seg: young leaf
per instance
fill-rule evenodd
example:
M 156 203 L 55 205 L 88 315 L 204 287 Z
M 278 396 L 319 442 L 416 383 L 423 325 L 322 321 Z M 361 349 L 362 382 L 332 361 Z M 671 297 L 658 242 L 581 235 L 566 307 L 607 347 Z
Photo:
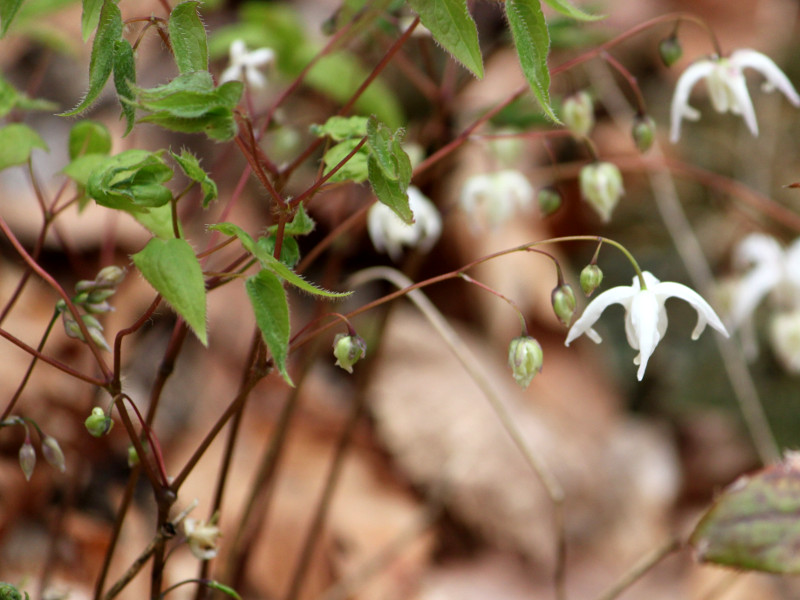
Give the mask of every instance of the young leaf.
M 337 116 L 332 116 L 323 124 L 315 124 L 311 125 L 310 130 L 312 134 L 321 137 L 328 136 L 334 141 L 338 142 L 354 138 L 363 138 L 367 133 L 367 126 L 368 118 L 361 116 L 353 116 L 349 117 Z
M 134 104 L 135 96 L 134 87 L 136 80 L 135 61 L 132 47 L 127 40 L 121 39 L 115 43 L 113 68 L 115 89 L 122 109 L 122 115 L 126 120 L 126 135 L 131 132 L 135 119 L 135 108 Z
M 150 208 L 145 212 L 130 212 L 132 217 L 157 237 L 164 239 L 171 239 L 175 237 L 172 220 L 172 208 L 169 203 L 159 207 Z M 181 224 L 178 223 L 179 232 L 183 235 Z
M 479 78 L 483 78 L 483 66 L 476 25 L 469 13 L 466 0 L 409 0 L 411 7 L 418 14 L 423 25 L 430 30 L 434 38 L 464 66 Z
M 247 279 L 245 283 L 246 290 L 254 311 L 256 322 L 261 332 L 264 341 L 272 355 L 275 365 L 284 379 L 290 386 L 294 386 L 286 368 L 286 363 L 290 334 L 289 308 L 285 290 L 280 279 L 270 271 L 262 269 L 258 274 Z
M 290 236 L 284 236 L 282 243 L 280 257 L 280 262 L 292 269 L 300 260 L 300 253 L 299 246 L 295 238 Z M 267 253 L 274 256 L 274 252 L 276 241 L 276 234 L 271 232 L 267 237 L 261 237 L 255 242 L 260 251 Z
M 23 0 L 0 0 L 0 37 L 3 37 L 6 33 Z
M 75 123 L 70 130 L 68 141 L 69 158 L 74 161 L 77 157 L 88 154 L 99 154 L 106 155 L 110 152 L 112 143 L 110 134 L 106 126 L 99 122 L 87 119 Z
M 209 203 L 218 197 L 218 189 L 216 184 L 202 168 L 197 157 L 187 150 L 183 149 L 180 156 L 170 151 L 170 154 L 175 160 L 181 168 L 187 177 L 200 184 L 202 190 L 204 194 L 203 203 L 203 208 L 207 207 Z
M 171 191 L 162 184 L 172 178 L 173 172 L 164 162 L 160 154 L 137 149 L 132 149 L 108 158 L 93 172 L 87 183 L 88 194 L 99 204 L 111 208 L 124 210 L 130 212 L 139 212 L 166 204 L 172 199 Z
M 367 160 L 368 156 L 368 149 L 363 145 L 351 158 L 334 173 L 328 181 L 332 182 L 353 181 L 360 184 L 368 178 Z M 361 140 L 359 139 L 350 139 L 341 142 L 328 149 L 323 156 L 323 162 L 325 165 L 324 174 L 326 175 L 337 165 L 351 153 Z
M 0 118 L 4 117 L 12 110 L 16 108 L 23 110 L 45 110 L 50 111 L 55 109 L 57 105 L 49 101 L 31 98 L 18 90 L 0 75 Z
M 547 58 L 550 40 L 546 23 L 538 0 L 507 0 L 505 3 L 506 13 L 521 66 L 524 74 L 534 94 L 545 113 L 554 123 L 560 123 L 551 106 L 549 94 L 550 76 L 547 65 Z
M 200 117 L 196 118 L 183 118 L 171 116 L 166 112 L 159 112 L 140 119 L 140 122 L 155 124 L 169 130 L 185 133 L 204 133 L 211 139 L 217 141 L 226 141 L 232 139 L 236 134 L 238 129 L 231 110 L 226 108 L 217 108 Z
M 550 7 L 564 15 L 579 20 L 588 21 L 592 21 L 604 19 L 605 15 L 593 15 L 578 8 L 563 0 L 544 0 Z
M 35 130 L 24 124 L 18 123 L 14 123 L 0 128 L 0 170 L 4 169 L 11 166 L 23 164 L 27 162 L 34 148 L 39 148 L 49 152 L 48 146 Z
M 209 226 L 209 229 L 219 231 L 225 235 L 237 237 L 245 249 L 260 261 L 264 267 L 269 269 L 292 285 L 312 294 L 332 298 L 347 297 L 353 292 L 332 292 L 316 286 L 308 282 L 255 243 L 251 236 L 235 224 L 225 222 Z
M 145 278 L 153 287 L 173 308 L 186 322 L 204 346 L 208 346 L 206 314 L 206 294 L 204 278 L 201 266 L 192 248 L 185 239 L 166 239 L 152 238 L 143 250 L 132 256 L 133 262 Z
M 197 11 L 200 1 L 190 0 L 179 4 L 171 12 L 168 25 L 170 40 L 178 69 L 181 74 L 194 71 L 208 71 L 208 48 L 206 31 Z
M 100 13 L 103 4 L 103 0 L 82 0 L 82 17 L 81 21 L 82 37 L 84 42 L 87 41 L 90 36 L 97 26 L 99 21 Z
M 400 179 L 390 179 L 386 176 L 373 155 L 368 158 L 368 164 L 369 180 L 375 194 L 380 202 L 392 209 L 394 213 L 406 223 L 409 224 L 413 223 L 414 217 L 409 205 L 408 194 L 407 195 L 408 182 Z
M 86 110 L 97 99 L 111 74 L 114 64 L 114 58 L 116 42 L 121 38 L 123 26 L 121 12 L 113 0 L 104 0 L 100 13 L 98 28 L 93 44 L 89 68 L 89 88 L 83 100 L 72 110 L 61 114 L 60 116 L 71 116 Z
M 382 170 L 384 175 L 390 179 L 396 180 L 398 177 L 398 167 L 393 156 L 392 148 L 392 144 L 394 137 L 390 129 L 384 124 L 379 122 L 373 116 L 368 120 L 367 129 L 367 143 L 371 157 L 373 157 L 378 167 Z
M 284 234 L 292 236 L 306 235 L 312 232 L 315 227 L 315 222 L 308 215 L 304 207 L 301 203 L 291 222 L 286 225 Z

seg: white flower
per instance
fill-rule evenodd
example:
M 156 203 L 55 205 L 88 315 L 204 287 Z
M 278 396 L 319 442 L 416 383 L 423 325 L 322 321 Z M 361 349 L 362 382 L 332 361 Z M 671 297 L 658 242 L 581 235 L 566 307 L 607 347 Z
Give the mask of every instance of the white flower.
M 379 202 L 375 203 L 369 210 L 367 217 L 368 232 L 373 244 L 378 251 L 386 251 L 395 262 L 401 258 L 402 246 L 416 247 L 424 252 L 430 249 L 440 237 L 442 226 L 440 214 L 432 202 L 421 193 L 418 188 L 412 186 L 408 188 L 409 207 L 414 215 L 414 222 L 410 226 L 404 222 L 387 206 Z
M 783 312 L 774 316 L 770 323 L 770 341 L 776 356 L 786 370 L 792 373 L 800 373 L 800 309 L 789 312 Z
M 758 306 L 768 295 L 785 308 L 800 308 L 800 238 L 796 239 L 785 251 L 776 239 L 766 234 L 755 233 L 746 237 L 737 247 L 734 253 L 734 262 L 739 268 L 750 267 L 736 286 L 731 304 L 731 323 L 735 329 L 748 321 Z
M 800 106 L 800 97 L 788 78 L 770 58 L 753 50 L 741 49 L 734 52 L 728 57 L 719 57 L 715 56 L 693 63 L 679 78 L 672 101 L 671 110 L 671 129 L 670 138 L 673 143 L 679 139 L 681 119 L 697 120 L 700 116 L 700 112 L 688 104 L 691 90 L 700 79 L 705 79 L 712 104 L 717 112 L 724 113 L 729 111 L 742 116 L 753 136 L 759 135 L 755 112 L 749 94 L 743 72 L 744 68 L 754 68 L 767 80 L 762 87 L 765 91 L 780 90 L 794 106 Z
M 264 88 L 267 80 L 257 68 L 273 63 L 275 56 L 273 49 L 263 48 L 248 52 L 244 41 L 237 39 L 230 45 L 230 65 L 221 73 L 220 83 L 236 80 L 245 81 L 253 88 Z
M 634 364 L 639 365 L 637 376 L 638 380 L 642 380 L 648 361 L 658 343 L 666 332 L 668 321 L 664 303 L 670 297 L 677 297 L 686 301 L 697 311 L 698 320 L 691 337 L 696 340 L 708 324 L 726 336 L 727 332 L 721 321 L 709 304 L 698 294 L 684 285 L 673 282 L 661 282 L 649 272 L 643 272 L 646 289 L 641 289 L 638 277 L 634 277 L 632 285 L 615 287 L 604 292 L 594 299 L 586 308 L 583 314 L 573 325 L 569 331 L 565 342 L 567 346 L 580 335 L 585 334 L 597 344 L 602 341 L 599 335 L 592 327 L 607 307 L 616 303 L 621 304 L 625 309 L 625 329 L 629 345 L 640 353 L 634 358 Z
M 471 215 L 479 212 L 483 214 L 490 226 L 495 227 L 508 220 L 518 208 L 524 211 L 529 210 L 534 200 L 534 190 L 527 178 L 518 171 L 509 169 L 487 174 L 481 174 L 470 177 L 465 183 L 460 196 L 460 203 L 462 208 Z
M 194 556 L 200 560 L 209 560 L 216 556 L 218 551 L 216 547 L 217 541 L 221 534 L 219 528 L 216 524 L 216 514 L 208 523 L 191 518 L 184 519 L 184 530 L 190 550 Z

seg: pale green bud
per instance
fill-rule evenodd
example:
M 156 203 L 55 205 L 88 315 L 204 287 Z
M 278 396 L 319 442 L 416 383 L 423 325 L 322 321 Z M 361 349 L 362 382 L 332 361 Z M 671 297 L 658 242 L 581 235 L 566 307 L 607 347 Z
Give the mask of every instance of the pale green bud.
M 94 407 L 91 414 L 85 421 L 85 427 L 90 434 L 95 437 L 101 437 L 109 432 L 112 428 L 114 423 L 112 419 L 107 416 L 102 408 L 98 407 Z
M 636 115 L 632 129 L 632 136 L 638 150 L 643 153 L 647 151 L 652 146 L 654 139 L 656 126 L 654 121 L 651 117 L 644 115 Z
M 585 137 L 590 133 L 595 124 L 593 103 L 591 95 L 585 91 L 581 91 L 568 97 L 564 102 L 562 110 L 562 119 L 569 130 L 577 137 Z
M 337 334 L 334 339 L 333 347 L 334 349 L 334 355 L 337 359 L 335 365 L 340 367 L 349 373 L 353 372 L 352 366 L 366 353 L 366 342 L 360 337 L 347 334 Z
M 595 264 L 589 264 L 582 269 L 580 276 L 580 285 L 583 292 L 588 297 L 594 292 L 601 283 L 603 278 L 603 274 L 600 268 Z
M 27 440 L 20 448 L 19 453 L 19 463 L 25 477 L 28 481 L 30 480 L 34 470 L 36 462 L 36 454 L 33 445 Z
M 98 288 L 113 288 L 119 285 L 124 280 L 125 274 L 125 270 L 115 265 L 111 265 L 103 268 L 98 273 L 95 279 L 95 286 Z
M 665 66 L 669 67 L 676 63 L 682 56 L 682 48 L 680 43 L 676 36 L 673 35 L 664 39 L 659 44 L 658 49 L 660 57 Z
M 42 441 L 42 453 L 49 464 L 63 473 L 66 470 L 65 459 L 63 452 L 57 440 L 50 436 L 46 436 Z
M 572 288 L 567 284 L 555 287 L 551 295 L 551 300 L 554 311 L 559 320 L 566 326 L 569 326 L 576 309 L 576 300 Z
M 66 335 L 69 337 L 83 341 L 85 341 L 85 339 L 78 323 L 67 310 L 62 313 L 62 320 Z
M 543 360 L 543 351 L 538 341 L 529 336 L 521 336 L 512 340 L 509 346 L 509 354 L 508 361 L 511 368 L 515 381 L 523 388 L 527 388 L 534 376 L 542 370 Z
M 560 207 L 562 203 L 561 195 L 554 189 L 549 187 L 546 187 L 539 190 L 537 194 L 537 201 L 541 212 L 543 216 L 548 216 L 556 212 Z
M 140 459 L 136 449 L 133 444 L 129 444 L 127 451 L 127 463 L 130 469 L 139 464 Z
M 598 214 L 604 222 L 608 222 L 615 207 L 624 193 L 623 180 L 618 167 L 612 163 L 604 162 L 596 162 L 582 167 L 579 177 L 580 189 L 584 198 Z

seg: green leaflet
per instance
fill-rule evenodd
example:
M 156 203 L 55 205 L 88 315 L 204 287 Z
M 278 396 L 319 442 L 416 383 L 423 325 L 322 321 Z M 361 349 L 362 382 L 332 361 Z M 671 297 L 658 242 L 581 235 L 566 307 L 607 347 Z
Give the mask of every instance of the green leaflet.
M 112 0 L 105 0 L 100 12 L 98 29 L 93 44 L 89 68 L 89 89 L 81 102 L 72 110 L 61 114 L 60 116 L 71 116 L 84 111 L 97 99 L 111 74 L 114 64 L 115 45 L 122 35 L 123 24 L 120 10 Z
M 367 160 L 369 156 L 367 146 L 362 146 L 355 154 L 330 177 L 329 181 L 333 182 L 352 181 L 356 183 L 363 183 L 368 177 Z M 350 154 L 359 143 L 361 139 L 350 139 L 341 142 L 333 146 L 324 153 L 322 160 L 325 165 L 324 174 L 326 175 L 336 166 Z
M 290 386 L 294 386 L 286 368 L 290 335 L 290 324 L 288 300 L 281 281 L 276 275 L 266 269 L 262 269 L 258 274 L 247 279 L 245 283 L 245 287 L 253 309 L 256 321 L 264 341 L 272 356 L 276 367 L 285 380 Z
M 170 15 L 168 27 L 173 52 L 178 69 L 181 74 L 196 71 L 208 71 L 208 48 L 206 31 L 197 11 L 200 2 L 193 0 L 181 3 L 174 7 Z
M 202 190 L 204 195 L 203 202 L 203 207 L 206 208 L 211 201 L 215 200 L 218 196 L 218 189 L 216 184 L 202 168 L 197 157 L 187 150 L 182 149 L 180 156 L 170 151 L 170 154 L 175 160 L 188 178 L 200 184 Z
M 225 222 L 209 226 L 209 229 L 219 231 L 225 235 L 237 237 L 245 249 L 261 262 L 264 267 L 272 271 L 289 283 L 302 290 L 312 294 L 330 298 L 339 298 L 349 296 L 353 292 L 332 292 L 318 287 L 304 279 L 256 244 L 250 235 L 235 224 Z
M 507 18 L 509 23 L 516 49 L 523 72 L 534 94 L 545 113 L 553 122 L 560 123 L 551 106 L 549 94 L 550 77 L 547 65 L 547 58 L 550 40 L 546 23 L 538 0 L 506 0 L 505 5 Z
M 407 191 L 411 179 L 412 171 L 410 159 L 401 146 L 403 131 L 399 130 L 393 134 L 386 125 L 379 122 L 372 116 L 368 122 L 367 133 L 367 146 L 369 150 L 368 167 L 368 177 L 371 185 L 379 201 L 389 207 L 405 222 L 409 224 L 413 223 L 413 214 L 409 207 Z
M 99 21 L 101 9 L 103 4 L 103 0 L 82 0 L 82 11 L 81 28 L 83 41 L 86 42 L 90 36 L 95 30 Z
M 0 0 L 0 37 L 3 37 L 6 33 L 11 23 L 20 7 L 22 0 Z
M 430 30 L 434 38 L 458 61 L 478 78 L 483 78 L 483 66 L 476 25 L 469 13 L 466 0 L 409 0 L 409 4 L 419 16 L 423 25 Z
M 18 90 L 0 75 L 0 118 L 4 117 L 16 108 L 23 110 L 54 110 L 58 105 L 42 99 L 33 99 Z
M 26 163 L 30 157 L 34 148 L 39 148 L 49 152 L 48 146 L 35 130 L 24 124 L 18 123 L 13 123 L 0 128 L 0 170 L 13 166 Z
M 145 212 L 135 212 L 131 213 L 134 219 L 156 236 L 163 239 L 170 239 L 175 237 L 172 219 L 172 207 L 169 203 L 159 207 L 150 208 Z M 178 223 L 179 233 L 183 236 L 182 229 L 180 222 Z
M 544 0 L 547 5 L 564 15 L 578 20 L 589 21 L 604 19 L 605 15 L 593 15 L 582 10 L 562 0 Z
M 208 346 L 206 314 L 206 293 L 203 273 L 199 262 L 190 244 L 184 239 L 166 239 L 152 238 L 143 250 L 132 256 L 133 262 L 145 278 L 153 287 L 173 308 L 186 322 L 204 346 Z
M 110 133 L 105 125 L 96 121 L 87 119 L 75 123 L 70 130 L 68 141 L 68 149 L 70 160 L 74 161 L 77 157 L 88 154 L 101 154 L 105 155 L 109 154 L 112 144 Z
M 114 53 L 114 84 L 122 110 L 122 115 L 126 120 L 126 128 L 124 136 L 131 132 L 135 119 L 135 107 L 133 103 L 135 96 L 133 87 L 136 81 L 135 63 L 133 49 L 127 40 L 122 39 L 115 42 Z
M 414 222 L 414 217 L 409 205 L 407 190 L 408 184 L 399 179 L 391 179 L 387 177 L 378 165 L 377 161 L 374 156 L 370 156 L 368 162 L 369 180 L 373 190 L 379 201 L 389 207 L 399 217 L 406 223 L 410 224 Z
M 310 130 L 312 134 L 321 137 L 328 136 L 334 141 L 338 142 L 354 138 L 361 138 L 367 135 L 367 126 L 368 118 L 363 116 L 353 116 L 349 117 L 337 116 L 332 116 L 323 124 L 315 124 L 311 125 Z
M 800 574 L 800 555 L 796 552 L 800 538 L 800 455 L 796 452 L 788 452 L 783 462 L 768 467 L 749 476 L 742 476 L 721 493 L 692 533 L 689 542 L 696 550 L 699 560 L 739 568 L 786 574 Z
M 108 158 L 92 173 L 87 184 L 87 192 L 98 204 L 111 208 L 124 210 L 128 212 L 140 212 L 169 203 L 173 197 L 171 191 L 161 184 L 171 179 L 173 172 L 164 162 L 159 154 L 137 149 L 132 149 Z

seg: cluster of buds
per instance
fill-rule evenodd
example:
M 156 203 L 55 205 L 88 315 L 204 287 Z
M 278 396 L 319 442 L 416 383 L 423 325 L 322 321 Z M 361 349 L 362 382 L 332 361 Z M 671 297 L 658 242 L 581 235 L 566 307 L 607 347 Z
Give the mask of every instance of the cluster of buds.
M 80 280 L 75 287 L 76 294 L 71 300 L 76 307 L 81 307 L 87 312 L 80 316 L 93 343 L 99 347 L 107 351 L 111 350 L 102 333 L 104 328 L 94 315 L 112 311 L 113 307 L 109 304 L 108 299 L 115 293 L 117 286 L 124 280 L 125 272 L 122 268 L 113 265 L 100 270 L 94 280 Z M 67 308 L 66 303 L 62 300 L 57 304 L 57 308 L 61 313 L 65 331 L 68 336 L 86 342 L 84 335 L 76 318 Z
M 40 427 L 32 420 L 15 416 L 0 422 L 0 426 L 21 425 L 25 430 L 25 439 L 19 450 L 18 455 L 20 467 L 26 480 L 30 481 L 36 465 L 37 458 L 36 451 L 32 442 L 28 425 L 29 422 L 37 431 L 41 440 L 41 452 L 47 462 L 62 473 L 66 470 L 65 458 L 58 442 L 54 437 L 44 434 Z

